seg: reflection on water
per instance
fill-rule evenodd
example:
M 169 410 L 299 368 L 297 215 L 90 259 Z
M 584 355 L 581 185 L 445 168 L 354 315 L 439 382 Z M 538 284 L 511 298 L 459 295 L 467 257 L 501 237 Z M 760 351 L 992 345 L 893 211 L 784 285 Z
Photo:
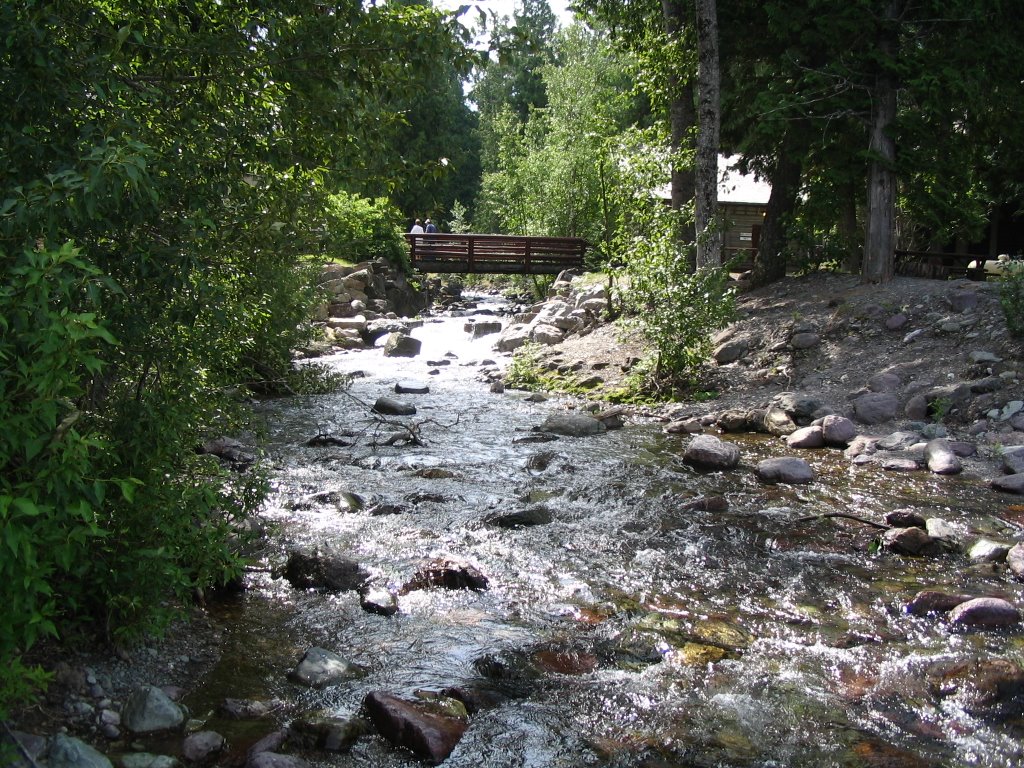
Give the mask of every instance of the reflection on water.
M 777 439 L 742 436 L 743 467 L 730 474 L 699 475 L 678 461 L 683 438 L 662 434 L 659 423 L 635 423 L 600 436 L 535 444 L 513 442 L 565 402 L 527 403 L 522 392 L 493 393 L 478 379 L 482 361 L 493 357 L 491 338 L 472 340 L 461 317 L 416 328 L 424 349 L 416 359 L 386 359 L 379 350 L 340 354 L 326 360 L 340 371 L 363 373 L 347 393 L 265 404 L 276 487 L 264 517 L 280 531 L 265 563 L 273 566 L 288 545 L 328 542 L 350 554 L 379 582 L 397 590 L 428 557 L 468 560 L 490 579 L 483 592 L 417 591 L 399 597 L 400 612 L 391 619 L 363 612 L 356 595 L 302 592 L 259 572 L 244 597 L 218 608 L 230 629 L 225 661 L 189 704 L 206 713 L 224 696 L 282 699 L 279 720 L 313 709 L 351 716 L 371 689 L 406 695 L 458 685 L 494 689 L 498 703 L 473 715 L 469 730 L 446 766 L 757 766 L 1020 765 L 1022 716 L 992 717 L 942 693 L 935 666 L 978 657 L 1022 660 L 1024 645 L 1016 634 L 952 634 L 938 620 L 905 616 L 900 606 L 922 587 L 1003 595 L 1021 604 L 1022 588 L 991 569 L 968 568 L 960 559 L 916 560 L 872 553 L 873 529 L 852 522 L 798 519 L 838 510 L 877 520 L 888 510 L 909 506 L 942 517 L 967 534 L 993 524 L 1005 504 L 976 478 L 894 474 L 853 466 L 833 451 L 804 452 L 820 479 L 800 488 L 759 486 L 750 469 L 760 458 L 782 452 Z M 427 382 L 429 394 L 397 396 L 414 404 L 423 446 L 372 446 L 374 436 L 389 434 L 366 408 L 402 379 Z M 368 669 L 365 678 L 321 692 L 296 688 L 284 678 L 306 647 L 326 647 Z M 307 756 L 331 766 L 406 766 L 416 762 L 374 738 L 364 738 L 350 754 Z M 538 505 L 548 508 L 550 524 L 507 530 L 487 522 L 494 515 Z M 702 494 L 727 497 L 728 511 L 684 510 L 684 502 Z M 317 433 L 358 435 L 351 446 L 303 447 Z M 395 504 L 399 514 L 372 515 L 369 506 Z

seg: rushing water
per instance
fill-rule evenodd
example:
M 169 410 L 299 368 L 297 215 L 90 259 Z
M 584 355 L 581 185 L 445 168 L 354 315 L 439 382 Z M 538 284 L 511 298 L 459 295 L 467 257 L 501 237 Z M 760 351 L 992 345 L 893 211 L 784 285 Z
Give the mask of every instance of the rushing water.
M 523 392 L 491 393 L 478 377 L 494 336 L 472 341 L 460 318 L 445 318 L 414 330 L 424 349 L 416 359 L 384 358 L 379 349 L 337 355 L 325 361 L 342 372 L 364 372 L 346 393 L 265 404 L 275 488 L 264 519 L 275 529 L 273 549 L 241 598 L 216 608 L 229 633 L 222 664 L 188 703 L 202 716 L 224 697 L 281 699 L 280 720 L 314 710 L 344 717 L 355 715 L 366 692 L 379 689 L 407 697 L 457 686 L 492 692 L 494 703 L 475 714 L 446 766 L 1017 766 L 1024 762 L 1024 717 L 984 703 L 958 665 L 979 660 L 1024 658 L 1020 633 L 954 633 L 940 619 L 907 616 L 901 606 L 923 588 L 1001 595 L 1022 605 L 1022 587 L 990 567 L 970 566 L 961 555 L 923 561 L 872 552 L 873 529 L 850 521 L 799 519 L 837 510 L 880 520 L 885 511 L 906 506 L 947 520 L 966 536 L 1019 537 L 1021 513 L 975 478 L 886 473 L 875 467 L 854 467 L 834 451 L 803 452 L 819 475 L 809 487 L 766 487 L 754 481 L 750 466 L 785 449 L 775 438 L 743 437 L 744 465 L 729 474 L 699 474 L 679 461 L 684 438 L 664 434 L 659 423 L 636 422 L 599 436 L 535 443 L 516 441 L 566 401 L 527 402 Z M 419 590 L 400 595 L 400 613 L 390 618 L 363 612 L 357 595 L 299 591 L 269 573 L 289 545 L 332 543 L 397 591 L 428 558 L 447 557 L 471 563 L 490 580 L 486 591 Z M 368 404 L 409 378 L 430 384 L 429 394 L 397 396 L 416 405 L 421 446 L 373 446 L 391 432 L 368 413 Z M 325 647 L 367 668 L 367 677 L 316 692 L 290 684 L 285 676 L 309 646 Z M 365 736 L 350 753 L 306 755 L 324 766 L 408 766 L 418 761 L 377 737 Z M 551 511 L 551 523 L 518 529 L 500 528 L 490 518 L 539 505 Z M 267 729 L 232 726 L 213 717 L 207 723 L 243 746 Z M 727 497 L 728 511 L 687 510 L 684 503 L 703 494 Z M 310 436 L 353 433 L 352 446 L 304 447 Z M 405 505 L 402 514 L 374 515 L 366 508 L 376 502 Z M 361 496 L 367 507 L 352 509 L 341 492 Z

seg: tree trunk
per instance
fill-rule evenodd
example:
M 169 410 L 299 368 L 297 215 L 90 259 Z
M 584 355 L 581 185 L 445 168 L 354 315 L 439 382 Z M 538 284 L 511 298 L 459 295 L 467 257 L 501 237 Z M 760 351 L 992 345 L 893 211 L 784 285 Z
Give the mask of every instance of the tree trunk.
M 789 222 L 795 206 L 800 183 L 802 168 L 803 148 L 798 147 L 792 131 L 788 131 L 782 141 L 771 177 L 771 190 L 753 270 L 752 285 L 759 286 L 784 278 L 786 272 L 787 262 L 786 255 Z
M 695 182 L 693 169 L 679 164 L 680 151 L 691 141 L 692 130 L 696 124 L 693 82 L 688 78 L 682 78 L 673 68 L 668 77 L 670 142 L 673 160 L 670 172 L 670 206 L 673 211 L 679 212 L 693 199 Z M 665 32 L 669 40 L 678 40 L 683 26 L 683 0 L 661 0 Z M 681 245 L 692 243 L 695 237 L 694 230 L 688 226 L 683 226 L 677 234 L 677 240 Z M 691 262 L 691 269 L 696 264 Z
M 722 247 L 722 234 L 718 219 L 718 163 L 720 124 L 720 75 L 716 0 L 696 0 L 698 55 L 698 126 L 695 197 L 697 245 L 696 269 L 721 267 Z
M 862 283 L 883 283 L 891 280 L 894 272 L 895 240 L 896 177 L 895 172 L 896 146 L 890 130 L 897 115 L 897 81 L 892 68 L 898 49 L 897 20 L 901 4 L 898 0 L 892 0 L 887 6 L 877 44 L 881 60 L 872 95 L 872 110 L 870 130 L 869 153 L 871 158 L 868 175 L 867 230 L 862 271 Z

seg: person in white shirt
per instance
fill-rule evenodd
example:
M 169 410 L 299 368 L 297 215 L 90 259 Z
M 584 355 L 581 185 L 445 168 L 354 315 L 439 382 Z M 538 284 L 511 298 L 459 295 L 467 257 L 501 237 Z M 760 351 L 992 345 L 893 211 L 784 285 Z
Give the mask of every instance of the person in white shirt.
M 424 229 L 422 225 L 421 220 L 417 218 L 413 226 L 410 231 L 411 234 L 420 234 L 424 233 Z

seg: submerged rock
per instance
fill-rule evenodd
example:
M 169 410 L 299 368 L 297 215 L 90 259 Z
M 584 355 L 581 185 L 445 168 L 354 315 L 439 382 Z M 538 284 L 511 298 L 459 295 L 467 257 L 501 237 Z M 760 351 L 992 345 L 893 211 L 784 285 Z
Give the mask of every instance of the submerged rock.
M 312 717 L 306 716 L 293 721 L 288 728 L 288 744 L 300 749 L 325 751 L 335 753 L 348 752 L 361 736 L 368 732 L 368 724 L 359 718 Z
M 225 749 L 226 741 L 221 734 L 207 730 L 190 734 L 184 741 L 182 747 L 182 756 L 189 764 L 206 764 L 213 761 L 215 757 Z
M 917 593 L 904 607 L 906 613 L 919 616 L 931 613 L 946 613 L 959 605 L 972 599 L 971 595 L 947 593 L 935 590 L 925 590 Z
M 757 464 L 755 471 L 761 482 L 772 483 L 802 484 L 813 482 L 815 475 L 813 470 L 807 462 L 802 459 L 794 457 L 777 457 L 763 460 Z
M 597 434 L 607 431 L 607 426 L 601 420 L 587 414 L 571 413 L 557 413 L 549 415 L 537 429 L 542 432 L 551 433 L 560 435 L 577 437 Z
M 953 698 L 969 713 L 975 716 L 989 717 L 999 719 L 1018 716 L 1024 704 L 1024 669 L 1014 662 L 1007 659 L 991 658 L 981 658 L 957 663 L 951 666 L 944 664 L 938 665 L 930 671 L 928 676 L 932 690 L 940 698 Z
M 361 677 L 363 673 L 362 668 L 332 652 L 321 648 L 313 647 L 306 651 L 296 668 L 289 673 L 289 679 L 296 683 L 313 688 L 321 688 L 336 684 L 344 680 Z
M 441 714 L 430 710 L 424 705 L 407 701 L 387 693 L 375 691 L 368 694 L 363 701 L 363 707 L 374 726 L 381 735 L 393 744 L 408 749 L 418 756 L 434 763 L 441 763 L 449 756 L 464 734 L 469 725 L 465 719 Z

